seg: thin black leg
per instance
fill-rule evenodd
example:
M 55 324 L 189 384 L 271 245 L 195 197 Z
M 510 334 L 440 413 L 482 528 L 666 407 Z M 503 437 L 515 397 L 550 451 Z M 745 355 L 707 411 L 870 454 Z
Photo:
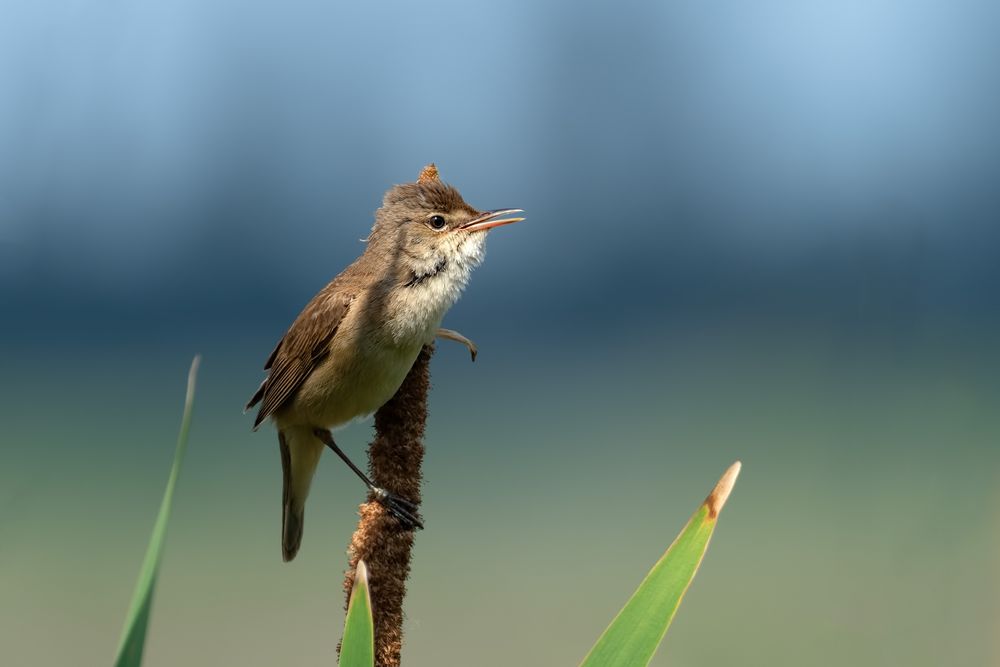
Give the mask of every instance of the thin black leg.
M 377 500 L 381 504 L 394 516 L 409 529 L 424 529 L 423 524 L 415 514 L 418 506 L 411 502 L 375 485 L 367 475 L 353 463 L 347 455 L 336 445 L 331 433 L 328 429 L 315 429 L 314 434 L 345 462 L 348 466 L 364 483 Z

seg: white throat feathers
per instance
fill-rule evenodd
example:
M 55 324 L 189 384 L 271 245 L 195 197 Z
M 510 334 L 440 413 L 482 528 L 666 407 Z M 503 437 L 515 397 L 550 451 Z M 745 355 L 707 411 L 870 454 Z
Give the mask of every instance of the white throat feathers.
M 442 244 L 433 255 L 422 260 L 407 262 L 409 271 L 402 285 L 394 291 L 394 297 L 390 305 L 393 315 L 387 323 L 390 334 L 397 344 L 425 343 L 433 338 L 446 312 L 458 299 L 467 284 L 473 270 L 484 260 L 486 232 L 475 232 L 468 234 L 459 234 L 442 240 Z

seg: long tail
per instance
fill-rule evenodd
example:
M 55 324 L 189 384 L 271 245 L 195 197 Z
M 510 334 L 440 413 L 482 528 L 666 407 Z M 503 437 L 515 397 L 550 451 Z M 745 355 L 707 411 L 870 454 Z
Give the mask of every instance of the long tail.
M 310 427 L 290 427 L 278 432 L 283 473 L 282 516 L 282 554 L 285 562 L 291 561 L 296 556 L 301 544 L 304 521 L 304 510 L 312 479 L 318 464 L 324 445 L 314 434 Z

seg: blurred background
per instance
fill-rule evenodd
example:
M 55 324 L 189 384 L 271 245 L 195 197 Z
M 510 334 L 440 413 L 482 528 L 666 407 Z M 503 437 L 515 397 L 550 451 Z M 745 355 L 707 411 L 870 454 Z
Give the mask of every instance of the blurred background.
M 11 665 L 107 664 L 112 657 L 171 461 L 189 359 L 204 354 L 190 450 L 180 483 L 147 646 L 147 664 L 331 665 L 342 626 L 342 571 L 363 488 L 334 457 L 325 458 L 313 488 L 302 552 L 292 565 L 280 563 L 280 464 L 273 431 L 252 432 L 241 407 L 262 378 L 262 361 L 307 299 L 359 253 L 384 189 L 413 179 L 432 160 L 477 208 L 522 207 L 529 222 L 492 233 L 487 260 L 444 323 L 476 340 L 482 353 L 474 366 L 461 346 L 441 342 L 434 359 L 425 496 L 426 530 L 417 536 L 403 657 L 407 665 L 575 665 L 727 466 L 740 458 L 745 468 L 699 575 L 654 665 L 980 665 L 1000 663 L 1000 351 L 1000 188 L 999 5 L 987 0 L 882 0 L 711 2 L 328 2 L 4 0 L 0 30 L 0 368 L 0 662 Z M 372 430 L 360 424 L 341 432 L 340 444 L 360 459 Z

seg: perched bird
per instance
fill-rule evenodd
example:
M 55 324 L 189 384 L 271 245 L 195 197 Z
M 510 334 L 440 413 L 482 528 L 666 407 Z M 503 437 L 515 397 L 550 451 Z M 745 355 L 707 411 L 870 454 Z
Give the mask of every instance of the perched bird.
M 303 309 L 264 364 L 269 374 L 247 404 L 246 410 L 260 404 L 253 430 L 269 417 L 277 427 L 283 474 L 282 554 L 285 561 L 293 560 L 301 544 L 306 497 L 322 451 L 328 446 L 360 477 L 383 505 L 409 529 L 421 527 L 412 503 L 375 486 L 335 443 L 329 430 L 374 413 L 396 393 L 423 346 L 438 336 L 466 343 L 475 361 L 476 347 L 460 333 L 439 328 L 444 314 L 458 299 L 474 268 L 482 262 L 488 229 L 524 220 L 520 217 L 504 217 L 523 212 L 519 208 L 480 212 L 466 203 L 456 189 L 442 182 L 433 163 L 424 168 L 417 182 L 394 186 L 385 195 L 363 253 L 327 285 Z

